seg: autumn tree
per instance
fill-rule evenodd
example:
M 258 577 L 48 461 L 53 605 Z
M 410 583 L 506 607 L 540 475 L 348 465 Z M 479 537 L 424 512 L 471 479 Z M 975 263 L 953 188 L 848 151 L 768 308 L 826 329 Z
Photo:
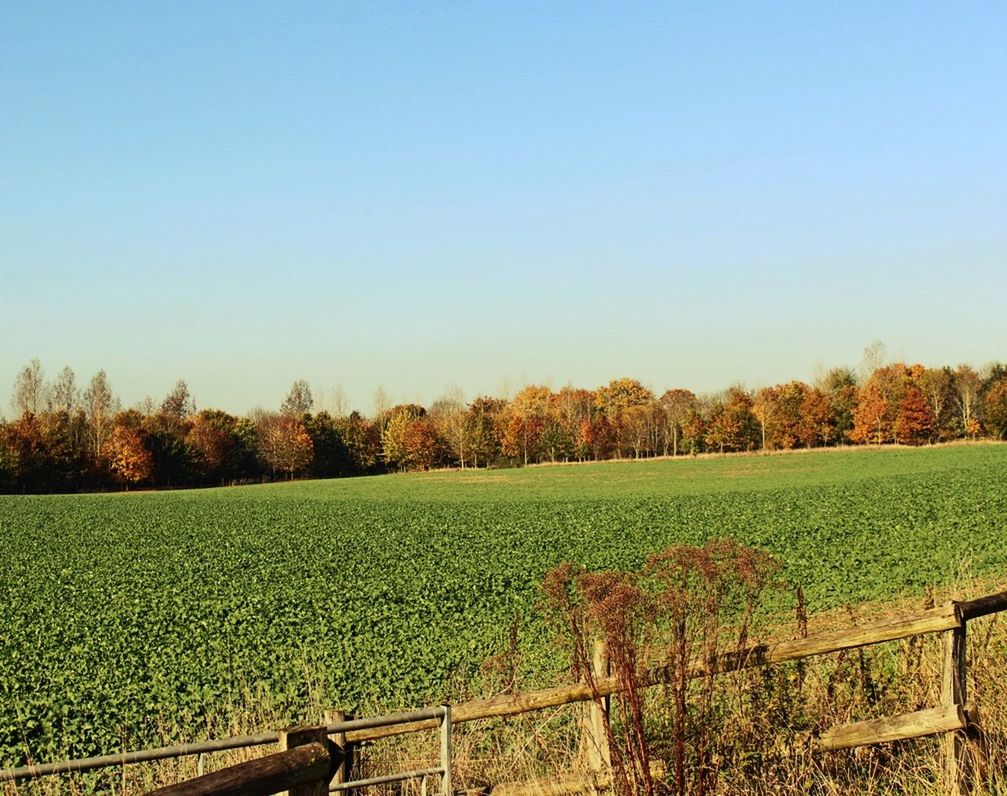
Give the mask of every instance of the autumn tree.
M 833 407 L 828 396 L 816 387 L 811 387 L 806 390 L 801 404 L 799 422 L 797 428 L 797 435 L 803 445 L 809 448 L 820 445 L 829 445 L 836 435 L 836 418 L 833 412 Z
M 918 445 L 931 440 L 936 429 L 936 422 L 932 407 L 923 391 L 914 383 L 910 383 L 906 387 L 898 405 L 896 419 L 894 425 L 895 441 L 903 444 Z
M 987 427 L 992 434 L 1001 439 L 1007 439 L 1007 375 L 990 383 L 985 395 L 984 408 L 984 417 Z
M 711 403 L 708 418 L 706 422 L 706 440 L 709 446 L 721 452 L 751 450 L 758 445 L 758 424 L 752 412 L 752 398 L 741 386 L 733 386 L 724 394 L 715 398 Z
M 277 472 L 285 474 L 290 478 L 306 470 L 311 464 L 313 451 L 311 438 L 300 419 L 289 415 L 265 413 L 259 419 L 256 425 L 256 447 L 260 458 L 271 470 L 275 476 Z
M 670 439 L 672 456 L 678 456 L 679 442 L 683 435 L 683 430 L 690 418 L 697 410 L 696 396 L 690 391 L 685 389 L 669 389 L 660 397 L 660 402 L 664 410 L 664 415 L 666 426 L 665 441 Z M 668 451 L 666 446 L 665 451 L 666 456 Z
M 794 380 L 778 387 L 777 394 L 777 410 L 773 424 L 773 443 L 774 447 L 787 450 L 794 448 L 803 442 L 806 435 L 802 435 L 802 422 L 804 418 L 805 403 L 811 390 L 805 382 Z
M 581 432 L 585 423 L 589 423 L 593 415 L 594 407 L 594 396 L 591 391 L 572 387 L 568 385 L 561 389 L 550 398 L 549 415 L 558 432 L 546 441 L 546 445 L 554 454 L 561 450 L 563 458 L 572 457 L 582 459 L 587 456 L 586 449 L 581 443 Z
M 638 458 L 655 454 L 660 446 L 660 438 L 665 426 L 662 406 L 652 397 L 646 402 L 629 406 L 622 412 L 622 421 L 625 441 L 632 451 L 634 458 Z
M 757 391 L 753 400 L 752 413 L 759 425 L 761 436 L 761 449 L 767 450 L 768 443 L 774 435 L 770 432 L 770 426 L 774 423 L 779 407 L 779 390 L 775 387 L 766 387 Z
M 236 433 L 237 419 L 219 410 L 202 410 L 193 417 L 185 439 L 188 448 L 192 453 L 197 468 L 202 479 L 209 481 L 221 481 L 229 477 L 237 477 L 241 471 L 235 456 L 239 445 Z
M 145 443 L 143 435 L 134 418 L 121 418 L 114 425 L 108 443 L 108 454 L 111 470 L 119 480 L 127 486 L 143 482 L 150 477 L 153 465 L 153 458 Z
M 365 474 L 375 471 L 378 467 L 381 450 L 380 430 L 376 423 L 369 421 L 356 411 L 352 411 L 349 415 L 337 418 L 334 424 L 347 451 L 352 473 Z
M 410 424 L 425 415 L 425 408 L 414 404 L 404 404 L 396 406 L 389 410 L 387 420 L 381 432 L 381 456 L 386 466 L 404 471 L 410 467 L 410 452 L 407 440 Z
M 488 466 L 498 459 L 500 452 L 501 427 L 507 403 L 502 399 L 484 396 L 479 396 L 470 403 L 467 410 L 467 421 L 470 431 L 470 450 L 473 466 Z
M 854 425 L 853 414 L 857 406 L 859 386 L 856 374 L 849 368 L 838 367 L 829 370 L 814 386 L 827 397 L 831 416 L 832 438 L 837 444 L 849 441 Z
M 435 426 L 428 415 L 409 420 L 406 426 L 403 441 L 405 453 L 405 465 L 408 470 L 428 470 L 439 463 L 443 454 L 443 445 Z
M 950 368 L 926 368 L 917 376 L 917 385 L 927 400 L 933 421 L 933 436 L 937 437 L 949 418 L 949 410 L 953 404 L 954 375 Z
M 615 433 L 617 456 L 630 451 L 626 434 L 629 430 L 629 411 L 631 407 L 650 406 L 655 400 L 652 391 L 645 387 L 637 380 L 629 378 L 612 379 L 607 385 L 595 391 L 595 405 L 608 419 Z
M 854 442 L 880 444 L 889 441 L 896 441 L 897 437 L 895 426 L 899 406 L 909 382 L 909 369 L 902 363 L 894 363 L 875 370 L 863 384 L 858 393 L 858 402 L 853 414 L 854 427 L 849 436 Z
M 545 426 L 544 420 L 538 416 L 523 417 L 516 415 L 511 415 L 505 425 L 501 439 L 501 451 L 503 455 L 511 459 L 521 461 L 525 466 L 535 460 Z
M 542 437 L 547 423 L 551 392 L 547 386 L 532 385 L 524 388 L 513 398 L 506 408 L 501 443 L 501 453 L 512 459 L 519 460 L 525 465 L 538 459 Z
M 428 414 L 436 429 L 437 433 L 446 443 L 451 453 L 462 469 L 466 468 L 466 462 L 470 457 L 471 433 L 470 418 L 460 390 L 456 388 L 432 404 Z
M 682 424 L 682 445 L 689 450 L 690 455 L 695 455 L 703 448 L 707 425 L 702 403 L 697 399 L 689 408 Z
M 47 464 L 47 456 L 39 416 L 30 411 L 23 411 L 17 419 L 2 427 L 2 444 L 6 451 L 7 464 L 17 482 L 25 491 L 36 492 L 48 491 Z
M 583 420 L 576 442 L 577 447 L 581 452 L 582 458 L 588 458 L 597 461 L 611 458 L 616 447 L 616 433 L 611 423 L 606 415 L 599 413 L 588 420 Z
M 764 388 L 756 392 L 752 399 L 751 413 L 759 425 L 762 449 L 791 449 L 798 446 L 809 436 L 802 426 L 805 403 L 811 388 L 801 381 L 793 381 L 786 384 Z
M 15 450 L 8 445 L 6 424 L 0 423 L 0 492 L 13 492 L 19 485 L 17 469 L 17 455 Z

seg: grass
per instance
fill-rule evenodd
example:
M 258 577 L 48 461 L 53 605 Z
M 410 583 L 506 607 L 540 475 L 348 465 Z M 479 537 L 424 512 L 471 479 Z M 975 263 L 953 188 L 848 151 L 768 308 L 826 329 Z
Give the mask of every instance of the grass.
M 823 611 L 854 603 L 922 594 L 928 586 L 959 582 L 962 571 L 1001 583 L 1007 573 L 1007 445 L 977 445 L 916 449 L 880 449 L 537 467 L 522 470 L 445 472 L 170 493 L 0 498 L 0 687 L 0 765 L 12 765 L 218 735 L 222 727 L 263 728 L 302 719 L 324 704 L 361 713 L 442 701 L 480 689 L 479 665 L 506 647 L 510 626 L 517 620 L 521 683 L 528 688 L 558 677 L 564 666 L 534 608 L 541 574 L 564 559 L 596 568 L 636 569 L 647 554 L 673 544 L 726 536 L 767 549 L 783 560 L 787 579 L 802 584 L 812 610 Z

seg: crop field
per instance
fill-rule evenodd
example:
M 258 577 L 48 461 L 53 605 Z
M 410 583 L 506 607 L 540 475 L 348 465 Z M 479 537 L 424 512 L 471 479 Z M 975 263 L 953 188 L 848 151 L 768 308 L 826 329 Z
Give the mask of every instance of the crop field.
M 221 716 L 254 713 L 256 701 L 265 700 L 292 719 L 306 716 L 310 700 L 357 711 L 414 706 L 461 694 L 486 658 L 503 650 L 516 620 L 526 682 L 549 676 L 560 663 L 535 607 L 541 575 L 563 559 L 596 568 L 636 568 L 651 551 L 726 535 L 777 554 L 789 582 L 802 584 L 813 610 L 912 592 L 962 577 L 1007 575 L 1007 444 L 921 449 L 867 450 L 439 473 L 293 483 L 191 492 L 0 498 L 0 766 L 86 755 L 204 736 Z

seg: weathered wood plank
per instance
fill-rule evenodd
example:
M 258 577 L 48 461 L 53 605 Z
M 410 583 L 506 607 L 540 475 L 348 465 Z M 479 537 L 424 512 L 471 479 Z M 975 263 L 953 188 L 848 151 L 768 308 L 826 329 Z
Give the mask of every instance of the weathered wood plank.
M 347 742 L 345 732 L 331 734 L 328 738 L 335 750 L 339 755 L 335 762 L 335 771 L 329 784 L 341 784 L 349 781 L 352 766 L 351 749 Z M 341 710 L 325 711 L 325 719 L 326 725 L 342 722 L 348 718 L 346 713 Z
M 270 796 L 282 790 L 320 781 L 327 781 L 331 760 L 327 746 L 319 743 L 311 743 L 240 764 L 190 780 L 149 792 L 147 796 Z
M 592 700 L 587 703 L 583 714 L 580 718 L 581 724 L 581 734 L 583 749 L 589 770 L 594 773 L 611 771 L 611 753 L 605 719 L 611 708 L 610 697 L 603 697 L 599 700 Z M 593 678 L 607 677 L 611 674 L 606 647 L 604 641 L 596 640 L 591 661 Z
M 328 745 L 328 735 L 326 725 L 292 726 L 280 731 L 279 740 L 281 752 L 312 744 L 319 744 L 329 749 L 330 759 L 332 752 Z M 292 782 L 289 790 L 281 791 L 280 796 L 328 796 L 328 775 L 317 780 L 295 785 Z
M 998 593 L 971 600 L 959 602 L 961 612 L 963 620 L 968 620 L 985 616 L 994 613 L 1007 610 L 1007 591 Z
M 939 707 L 891 717 L 886 717 L 833 727 L 820 737 L 816 746 L 816 752 L 832 751 L 892 741 L 921 737 L 963 729 L 965 725 L 964 711 L 959 705 Z
M 953 629 L 944 634 L 944 651 L 942 671 L 941 696 L 942 704 L 947 708 L 955 707 L 964 708 L 966 698 L 966 624 L 961 627 Z M 967 782 L 966 737 L 964 732 L 947 733 L 942 739 L 943 775 L 943 790 L 949 796 L 959 796 L 967 790 Z

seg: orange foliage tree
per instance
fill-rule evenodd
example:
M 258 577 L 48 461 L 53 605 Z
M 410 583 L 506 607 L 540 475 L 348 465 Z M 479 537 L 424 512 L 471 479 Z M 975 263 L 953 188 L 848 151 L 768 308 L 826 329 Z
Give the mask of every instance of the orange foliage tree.
M 655 401 L 652 391 L 643 386 L 638 380 L 628 378 L 612 379 L 607 385 L 595 391 L 595 407 L 607 417 L 615 436 L 615 453 L 618 457 L 631 452 L 637 455 L 638 447 L 634 449 L 632 436 L 634 421 L 638 424 L 642 419 L 638 410 L 631 412 L 635 407 L 648 407 Z
M 150 477 L 153 464 L 152 456 L 146 445 L 141 431 L 133 426 L 117 424 L 114 428 L 109 441 L 108 450 L 110 465 L 112 470 L 120 480 L 128 485 L 140 483 Z
M 914 384 L 909 384 L 906 388 L 897 408 L 897 413 L 894 426 L 895 441 L 899 443 L 917 445 L 931 440 L 936 430 L 936 419 L 931 405 L 921 389 Z
M 1007 438 L 1007 376 L 992 383 L 985 396 L 985 420 L 989 431 L 1001 439 Z
M 205 478 L 217 478 L 222 474 L 227 460 L 236 445 L 234 437 L 236 422 L 234 418 L 218 410 L 203 410 L 194 417 L 186 436 L 186 442 L 192 452 L 198 466 Z
M 809 447 L 820 445 L 828 445 L 836 438 L 836 418 L 828 395 L 816 387 L 811 387 L 805 392 L 800 409 L 800 417 L 797 429 L 797 435 L 804 446 Z
M 910 370 L 901 362 L 875 369 L 860 390 L 858 396 L 858 403 L 853 412 L 853 428 L 849 436 L 853 442 L 879 444 L 895 440 L 896 435 L 894 427 L 899 404 L 904 394 Z
M 424 416 L 409 421 L 406 426 L 403 438 L 403 445 L 406 455 L 405 464 L 408 469 L 426 470 L 436 465 L 442 455 L 442 444 L 434 424 L 429 417 Z

